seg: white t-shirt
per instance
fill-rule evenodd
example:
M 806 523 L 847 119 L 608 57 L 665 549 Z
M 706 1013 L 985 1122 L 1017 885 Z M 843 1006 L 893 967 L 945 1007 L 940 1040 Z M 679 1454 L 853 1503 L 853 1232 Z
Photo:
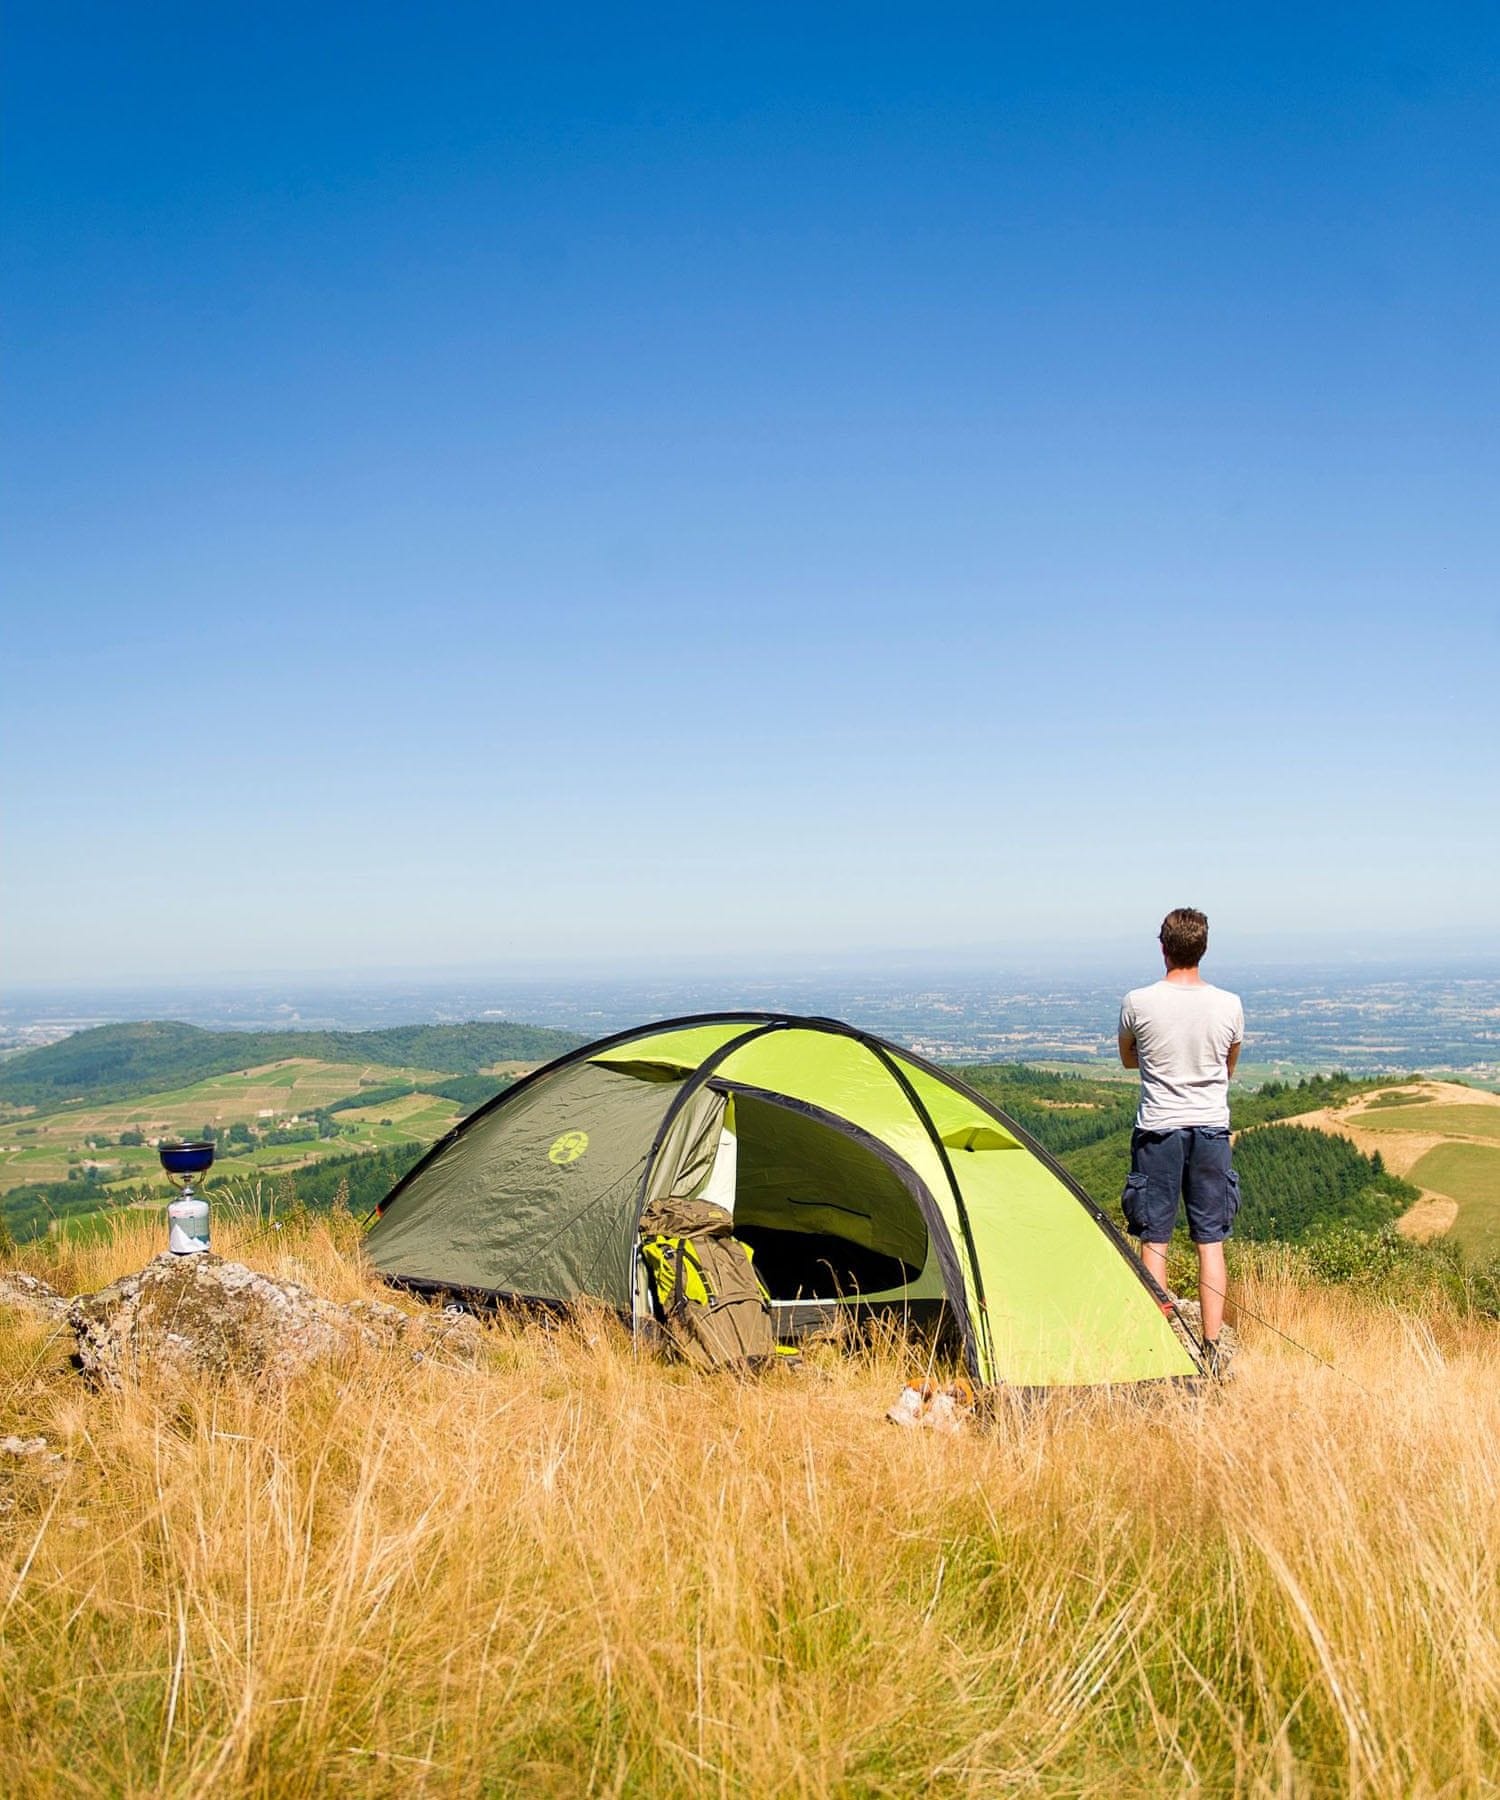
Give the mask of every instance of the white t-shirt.
M 1211 985 L 1162 981 L 1128 992 L 1121 1007 L 1120 1031 L 1134 1036 L 1140 1063 L 1141 1095 L 1135 1124 L 1142 1130 L 1166 1130 L 1194 1126 L 1229 1126 L 1227 1057 L 1232 1046 L 1244 1040 L 1243 1010 L 1239 996 Z

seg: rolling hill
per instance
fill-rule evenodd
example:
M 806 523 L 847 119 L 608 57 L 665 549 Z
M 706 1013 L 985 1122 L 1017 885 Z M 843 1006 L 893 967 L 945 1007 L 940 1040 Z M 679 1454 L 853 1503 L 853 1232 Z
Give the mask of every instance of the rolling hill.
M 577 1045 L 572 1034 L 509 1022 L 404 1027 L 355 1032 L 212 1032 L 172 1021 L 101 1027 L 17 1057 L 0 1068 L 0 1206 L 11 1233 L 21 1238 L 128 1203 L 161 1182 L 154 1145 L 159 1138 L 210 1135 L 219 1144 L 218 1181 L 270 1179 L 277 1194 L 324 1206 L 342 1186 L 356 1210 L 368 1209 L 431 1143 L 520 1072 Z M 1437 1083 L 1406 1084 L 1334 1074 L 1233 1093 L 1243 1196 L 1239 1236 L 1295 1240 L 1338 1223 L 1373 1230 L 1420 1199 L 1403 1174 L 1427 1191 L 1423 1206 L 1447 1208 L 1441 1227 L 1463 1210 L 1465 1246 L 1486 1255 L 1499 1210 L 1490 1159 L 1500 1168 L 1500 1098 Z M 1126 1171 L 1136 1094 L 1135 1082 L 1000 1063 L 958 1071 L 1060 1159 L 1113 1218 Z M 1260 1130 L 1284 1120 L 1322 1128 L 1344 1143 L 1312 1142 L 1307 1133 Z
M 1273 1081 L 1256 1090 L 1231 1090 L 1231 1118 L 1239 1140 L 1236 1156 L 1243 1200 L 1235 1235 L 1248 1240 L 1296 1241 L 1335 1225 L 1370 1231 L 1394 1220 L 1418 1197 L 1417 1192 L 1353 1144 L 1316 1141 L 1285 1129 L 1277 1122 L 1339 1106 L 1381 1084 L 1337 1074 L 1314 1076 L 1295 1084 Z M 1011 1065 L 977 1065 L 958 1071 L 1053 1152 L 1109 1215 L 1119 1221 L 1119 1198 L 1130 1163 L 1130 1139 L 1138 1092 L 1136 1082 L 1048 1072 Z
M 1295 1121 L 1298 1125 L 1345 1138 L 1362 1154 L 1380 1157 L 1383 1167 L 1406 1179 L 1420 1195 L 1402 1220 L 1402 1229 L 1419 1238 L 1448 1235 L 1473 1257 L 1500 1256 L 1500 1096 L 1454 1082 L 1413 1076 L 1406 1081 L 1373 1084 L 1374 1089 L 1309 1112 Z
M 217 1075 L 297 1058 L 344 1064 L 356 1063 L 441 1070 L 456 1075 L 473 1075 L 504 1061 L 542 1062 L 573 1048 L 580 1040 L 568 1032 L 504 1021 L 401 1027 L 355 1032 L 216 1032 L 178 1022 L 154 1021 L 110 1025 L 79 1032 L 56 1043 L 20 1054 L 0 1065 L 0 1104 L 16 1108 L 52 1108 L 85 1100 L 98 1103 L 169 1091 Z

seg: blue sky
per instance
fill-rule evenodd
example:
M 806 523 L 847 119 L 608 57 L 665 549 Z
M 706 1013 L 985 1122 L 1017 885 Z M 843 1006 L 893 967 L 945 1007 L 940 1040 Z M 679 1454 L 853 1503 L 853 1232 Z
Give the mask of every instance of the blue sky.
M 618 960 L 1089 943 L 1191 902 L 1245 942 L 1386 934 L 1482 945 L 1500 928 L 1496 556 L 1500 30 L 1482 8 L 941 7 L 572 8 L 49 4 L 12 7 L 3 110 L 7 170 L 3 958 L 11 980 Z

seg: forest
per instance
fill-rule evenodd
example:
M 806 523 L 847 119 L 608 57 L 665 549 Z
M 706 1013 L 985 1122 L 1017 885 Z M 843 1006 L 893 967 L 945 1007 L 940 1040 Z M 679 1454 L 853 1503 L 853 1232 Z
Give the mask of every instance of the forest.
M 1288 1082 L 1273 1080 L 1254 1090 L 1234 1090 L 1231 1099 L 1231 1125 L 1238 1135 L 1234 1157 L 1243 1199 L 1235 1233 L 1243 1239 L 1298 1241 L 1336 1226 L 1374 1231 L 1396 1219 L 1418 1196 L 1418 1190 L 1384 1171 L 1379 1158 L 1365 1158 L 1347 1139 L 1275 1123 L 1336 1104 L 1389 1083 L 1389 1078 L 1358 1079 L 1337 1071 Z M 1130 1166 L 1130 1141 L 1138 1090 L 1134 1082 L 1106 1081 L 1009 1065 L 979 1065 L 957 1071 L 1063 1163 L 1108 1215 L 1119 1222 L 1119 1197 Z
M 1337 1225 L 1372 1231 L 1391 1223 L 1419 1197 L 1419 1190 L 1385 1170 L 1379 1156 L 1366 1157 L 1346 1138 L 1290 1124 L 1276 1124 L 1242 1134 L 1235 1145 L 1234 1160 L 1240 1179 L 1242 1206 L 1234 1227 L 1237 1237 L 1260 1241 L 1299 1242 Z

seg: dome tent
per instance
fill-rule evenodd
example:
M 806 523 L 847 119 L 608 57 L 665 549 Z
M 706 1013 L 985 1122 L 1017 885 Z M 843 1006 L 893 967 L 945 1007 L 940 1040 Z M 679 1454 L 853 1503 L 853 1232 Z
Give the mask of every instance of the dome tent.
M 596 1297 L 636 1322 L 647 1311 L 637 1252 L 641 1212 L 656 1200 L 700 1195 L 731 1209 L 736 1236 L 751 1245 L 785 1333 L 841 1304 L 920 1315 L 946 1310 L 977 1379 L 1031 1388 L 1195 1377 L 1202 1369 L 1162 1311 L 1162 1296 L 1098 1206 L 1025 1132 L 958 1079 L 905 1050 L 834 1020 L 747 1012 L 693 1016 L 630 1030 L 573 1051 L 511 1086 L 441 1139 L 383 1201 L 365 1242 L 371 1264 L 389 1280 L 412 1289 L 554 1304 Z

